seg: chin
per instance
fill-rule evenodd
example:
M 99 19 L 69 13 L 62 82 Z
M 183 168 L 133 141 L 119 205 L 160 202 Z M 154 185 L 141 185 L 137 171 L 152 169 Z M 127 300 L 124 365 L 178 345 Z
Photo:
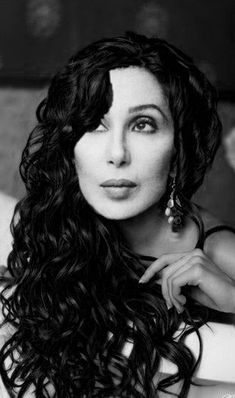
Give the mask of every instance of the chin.
M 125 211 L 121 212 L 119 211 L 117 212 L 113 211 L 109 211 L 106 209 L 105 211 L 101 211 L 94 209 L 96 213 L 109 220 L 114 220 L 119 221 L 128 219 L 136 216 L 139 213 Z
M 94 208 L 93 206 L 93 209 L 96 213 L 109 220 L 119 221 L 131 219 L 139 216 L 140 215 L 145 213 L 148 209 L 152 208 L 152 204 L 144 206 L 137 207 L 131 206 L 127 206 L 127 207 L 122 205 L 115 208 L 114 207 L 110 208 L 107 205 L 106 208 Z

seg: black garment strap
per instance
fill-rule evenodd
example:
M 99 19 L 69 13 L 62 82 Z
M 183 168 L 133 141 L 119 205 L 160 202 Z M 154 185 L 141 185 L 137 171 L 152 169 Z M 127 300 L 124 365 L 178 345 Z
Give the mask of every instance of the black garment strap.
M 235 228 L 232 227 L 227 225 L 219 225 L 214 227 L 213 227 L 209 229 L 205 232 L 204 240 L 209 236 L 214 233 L 219 231 L 226 230 L 230 231 L 234 233 L 235 233 Z
M 158 259 L 156 257 L 150 256 L 139 254 L 138 253 L 138 257 L 142 260 L 151 261 L 155 261 Z
M 232 232 L 235 233 L 235 228 L 232 227 L 227 225 L 218 225 L 216 226 L 211 228 L 206 231 L 204 235 L 204 239 L 201 245 L 199 241 L 198 241 L 195 247 L 195 248 L 199 248 L 203 249 L 203 246 L 207 237 L 216 232 L 224 230 L 227 230 Z M 141 260 L 152 261 L 152 262 L 157 260 L 157 258 L 156 257 L 144 255 L 138 254 L 138 255 Z

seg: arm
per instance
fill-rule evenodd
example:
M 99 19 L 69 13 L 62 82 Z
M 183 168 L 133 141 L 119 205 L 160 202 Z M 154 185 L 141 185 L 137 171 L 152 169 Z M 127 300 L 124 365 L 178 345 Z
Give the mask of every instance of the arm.
M 7 262 L 7 258 L 12 248 L 12 236 L 10 230 L 10 223 L 13 215 L 15 204 L 16 206 L 16 199 L 13 198 L 2 193 L 0 193 L 0 265 L 2 265 L 6 266 Z
M 200 329 L 203 345 L 203 353 L 201 361 L 195 373 L 196 378 L 201 381 L 213 381 L 217 383 L 235 383 L 235 337 L 235 325 L 228 325 L 211 322 L 206 325 L 203 325 Z M 197 359 L 199 352 L 199 343 L 196 333 L 192 333 L 186 337 L 186 344 L 194 354 Z M 176 371 L 176 366 L 168 360 L 162 359 L 161 372 L 165 374 L 174 374 Z M 234 386 L 234 395 L 235 393 L 235 384 Z
M 219 231 L 212 234 L 206 239 L 204 247 L 205 252 L 219 268 L 231 278 L 235 281 L 235 233 L 230 231 L 222 230 L 224 231 Z

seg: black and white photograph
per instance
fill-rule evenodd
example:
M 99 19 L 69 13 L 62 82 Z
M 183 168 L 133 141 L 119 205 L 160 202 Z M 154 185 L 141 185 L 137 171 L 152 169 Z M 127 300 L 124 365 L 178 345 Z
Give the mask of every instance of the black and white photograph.
M 235 0 L 91 0 L 0 0 L 0 398 L 235 398 Z

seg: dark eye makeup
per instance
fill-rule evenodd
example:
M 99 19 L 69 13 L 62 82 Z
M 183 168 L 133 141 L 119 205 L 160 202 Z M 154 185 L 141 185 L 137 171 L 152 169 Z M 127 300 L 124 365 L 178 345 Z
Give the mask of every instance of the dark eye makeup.
M 144 115 L 137 115 L 136 117 L 132 118 L 128 124 L 128 128 L 135 132 L 152 133 L 156 132 L 158 128 L 158 126 L 155 119 L 152 117 Z M 106 125 L 104 120 L 101 120 L 99 126 L 95 129 L 91 131 L 90 132 L 90 133 L 95 132 L 104 132 L 108 130 L 108 128 Z
M 150 133 L 154 133 L 157 129 L 158 127 L 156 121 L 152 117 L 148 116 L 137 116 L 131 123 L 133 131 Z
M 105 125 L 104 121 L 102 120 L 101 119 L 100 123 L 96 129 L 88 131 L 88 133 L 100 132 L 107 131 L 108 129 Z

